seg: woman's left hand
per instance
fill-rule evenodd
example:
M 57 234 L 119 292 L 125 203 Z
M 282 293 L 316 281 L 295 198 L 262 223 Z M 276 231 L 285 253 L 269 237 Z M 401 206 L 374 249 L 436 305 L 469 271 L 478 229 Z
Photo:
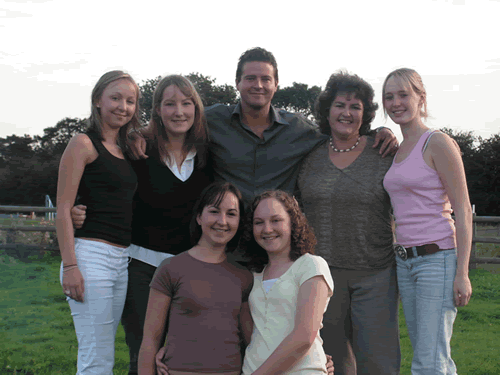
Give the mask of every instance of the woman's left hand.
M 469 277 L 466 275 L 456 275 L 454 282 L 454 297 L 455 305 L 458 307 L 466 306 L 470 299 L 472 292 L 472 288 Z

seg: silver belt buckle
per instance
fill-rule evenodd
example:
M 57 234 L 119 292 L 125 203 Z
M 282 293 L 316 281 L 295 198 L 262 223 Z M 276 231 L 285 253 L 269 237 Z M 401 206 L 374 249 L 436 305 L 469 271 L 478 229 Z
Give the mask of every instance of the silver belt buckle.
M 394 250 L 399 257 L 404 261 L 406 261 L 408 258 L 407 252 L 405 248 L 401 245 L 397 244 L 394 244 Z

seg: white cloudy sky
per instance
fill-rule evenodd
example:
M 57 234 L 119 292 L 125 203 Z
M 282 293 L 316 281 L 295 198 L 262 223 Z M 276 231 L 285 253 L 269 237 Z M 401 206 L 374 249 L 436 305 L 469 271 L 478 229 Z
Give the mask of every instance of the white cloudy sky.
M 53 126 L 64 117 L 88 117 L 90 107 L 89 101 L 91 89 L 99 77 L 108 70 L 123 69 L 131 73 L 138 82 L 164 74 L 199 72 L 217 79 L 218 84 L 233 84 L 237 60 L 241 53 L 251 47 L 260 46 L 272 51 L 277 58 L 282 88 L 296 82 L 324 86 L 330 74 L 341 68 L 360 75 L 374 86 L 379 104 L 382 83 L 387 73 L 398 67 L 412 67 L 422 75 L 427 88 L 432 127 L 449 127 L 487 137 L 500 131 L 500 67 L 499 28 L 500 0 L 309 0 L 193 1 L 127 0 L 0 0 L 0 138 L 12 134 L 42 134 L 44 128 Z M 385 124 L 380 110 L 374 126 Z M 387 124 L 399 135 L 399 128 L 387 119 Z

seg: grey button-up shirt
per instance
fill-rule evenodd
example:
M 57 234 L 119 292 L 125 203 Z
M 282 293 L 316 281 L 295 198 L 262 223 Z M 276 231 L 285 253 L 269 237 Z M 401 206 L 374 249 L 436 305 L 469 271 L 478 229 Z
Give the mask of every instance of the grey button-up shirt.
M 292 193 L 295 187 L 300 164 L 304 157 L 319 144 L 326 140 L 327 136 L 320 133 L 318 127 L 301 115 L 288 112 L 271 107 L 271 125 L 263 133 L 263 139 L 259 138 L 250 128 L 241 121 L 241 104 L 229 106 L 218 104 L 206 109 L 206 115 L 210 132 L 210 150 L 214 171 L 214 179 L 228 181 L 234 183 L 240 190 L 246 203 L 250 203 L 256 195 L 266 190 L 279 189 Z

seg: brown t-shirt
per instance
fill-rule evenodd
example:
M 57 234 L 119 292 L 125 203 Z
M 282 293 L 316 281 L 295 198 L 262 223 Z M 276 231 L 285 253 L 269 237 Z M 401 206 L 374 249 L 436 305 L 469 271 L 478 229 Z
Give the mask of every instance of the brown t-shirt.
M 194 258 L 186 252 L 164 260 L 158 268 L 149 287 L 171 297 L 171 301 L 167 339 L 167 350 L 165 362 L 171 370 L 198 372 L 228 372 L 241 370 L 242 362 L 240 351 L 239 316 L 241 304 L 248 301 L 248 297 L 253 285 L 253 276 L 246 268 L 230 260 L 217 264 L 205 263 Z

